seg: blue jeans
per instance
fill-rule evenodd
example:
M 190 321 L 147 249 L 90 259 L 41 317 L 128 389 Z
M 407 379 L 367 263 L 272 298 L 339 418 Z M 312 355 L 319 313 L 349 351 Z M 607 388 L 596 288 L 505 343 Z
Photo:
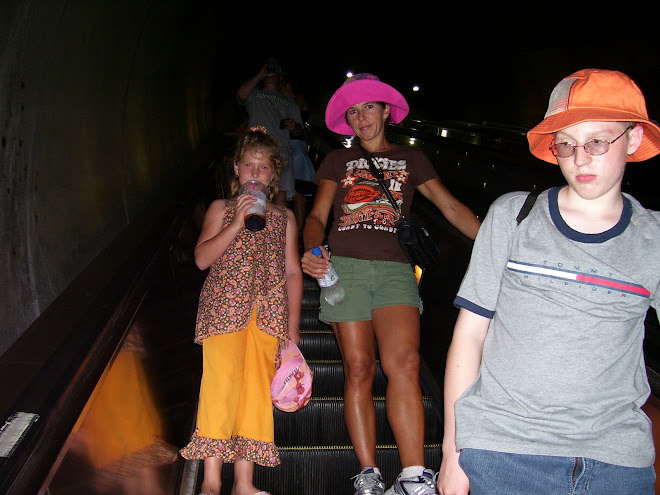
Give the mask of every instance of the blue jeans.
M 550 456 L 513 454 L 473 449 L 462 449 L 459 458 L 459 464 L 470 480 L 470 495 L 649 495 L 653 495 L 656 476 L 653 466 L 646 468 L 633 468 L 609 464 L 586 458 L 558 457 Z

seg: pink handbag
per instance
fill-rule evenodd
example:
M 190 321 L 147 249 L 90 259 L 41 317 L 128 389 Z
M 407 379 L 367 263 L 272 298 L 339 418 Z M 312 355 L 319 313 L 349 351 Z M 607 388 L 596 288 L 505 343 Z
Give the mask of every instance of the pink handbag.
M 270 389 L 273 405 L 280 410 L 287 412 L 294 412 L 299 410 L 307 404 L 311 398 L 313 377 L 312 371 L 298 347 L 293 341 L 289 340 L 281 353 L 281 363 L 271 384 Z

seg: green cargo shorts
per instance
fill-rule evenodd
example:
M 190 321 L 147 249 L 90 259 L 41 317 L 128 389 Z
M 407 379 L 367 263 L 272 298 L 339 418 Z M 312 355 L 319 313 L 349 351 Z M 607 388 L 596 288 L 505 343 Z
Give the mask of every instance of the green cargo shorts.
M 381 307 L 399 305 L 410 305 L 418 307 L 421 315 L 423 307 L 413 269 L 410 264 L 397 262 L 364 260 L 338 256 L 332 256 L 332 262 L 339 276 L 340 281 L 345 291 L 345 297 L 343 302 L 334 306 L 330 306 L 321 295 L 320 300 L 320 312 L 319 319 L 326 323 L 370 320 L 372 310 Z

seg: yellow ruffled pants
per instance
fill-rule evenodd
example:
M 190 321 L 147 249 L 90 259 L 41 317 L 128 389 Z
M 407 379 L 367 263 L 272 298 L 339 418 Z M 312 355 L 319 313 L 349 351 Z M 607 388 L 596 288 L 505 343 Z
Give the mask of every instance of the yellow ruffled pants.
M 279 464 L 279 457 L 274 442 L 274 424 L 270 385 L 275 374 L 274 363 L 280 340 L 261 331 L 256 325 L 256 309 L 247 327 L 241 331 L 210 337 L 203 341 L 203 371 L 197 417 L 197 429 L 190 444 L 196 444 L 195 452 L 187 449 L 182 450 L 185 458 L 203 458 L 211 455 L 223 458 L 227 462 L 231 462 L 236 458 L 251 460 L 263 465 L 271 466 Z

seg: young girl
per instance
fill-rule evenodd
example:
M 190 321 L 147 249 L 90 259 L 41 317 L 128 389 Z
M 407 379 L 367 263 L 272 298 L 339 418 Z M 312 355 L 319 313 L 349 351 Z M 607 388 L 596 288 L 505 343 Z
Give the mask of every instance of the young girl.
M 234 462 L 234 480 L 232 495 L 267 495 L 253 486 L 254 463 L 272 468 L 280 463 L 279 453 L 274 443 L 274 425 L 270 390 L 278 351 L 289 338 L 299 344 L 299 324 L 302 294 L 302 279 L 297 242 L 298 232 L 293 212 L 271 202 L 278 192 L 278 183 L 281 166 L 277 143 L 260 128 L 252 128 L 237 144 L 233 162 L 235 176 L 231 183 L 231 200 L 218 199 L 209 206 L 195 250 L 195 262 L 200 269 L 211 268 L 200 294 L 195 341 L 203 346 L 203 371 L 195 431 L 189 444 L 179 452 L 185 459 L 204 459 L 204 475 L 201 489 L 204 494 L 220 495 L 221 469 L 224 462 Z M 255 197 L 247 194 L 237 195 L 241 184 L 255 179 L 269 186 L 265 228 L 255 232 L 245 229 L 244 214 L 255 201 Z

